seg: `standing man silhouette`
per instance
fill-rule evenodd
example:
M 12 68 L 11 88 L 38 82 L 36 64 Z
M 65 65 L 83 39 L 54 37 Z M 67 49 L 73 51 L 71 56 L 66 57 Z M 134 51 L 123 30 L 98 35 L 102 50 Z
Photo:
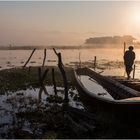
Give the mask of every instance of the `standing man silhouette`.
M 132 67 L 134 63 L 135 57 L 135 52 L 132 50 L 134 49 L 133 46 L 129 46 L 128 50 L 124 53 L 124 62 L 126 70 L 127 75 L 127 79 L 130 79 L 130 74 L 132 70 Z

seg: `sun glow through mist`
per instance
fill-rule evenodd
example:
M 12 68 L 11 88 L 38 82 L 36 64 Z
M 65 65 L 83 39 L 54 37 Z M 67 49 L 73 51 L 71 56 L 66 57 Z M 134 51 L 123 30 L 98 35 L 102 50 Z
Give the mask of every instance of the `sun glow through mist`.
M 57 2 L 53 1 L 46 1 L 28 2 L 24 1 L 22 2 L 0 2 L 0 45 L 7 45 L 11 44 L 16 45 L 79 45 L 83 44 L 87 38 L 93 37 L 112 36 L 116 36 L 131 35 L 140 41 L 140 2 L 132 1 L 83 1 L 85 2 L 79 1 L 71 1 L 67 2 L 63 1 Z
M 135 5 L 132 10 L 131 12 L 130 10 L 130 16 L 131 24 L 133 24 L 133 26 L 138 27 L 140 26 L 140 5 Z
M 138 9 L 137 7 L 133 12 L 133 19 L 136 24 L 140 25 L 140 8 Z

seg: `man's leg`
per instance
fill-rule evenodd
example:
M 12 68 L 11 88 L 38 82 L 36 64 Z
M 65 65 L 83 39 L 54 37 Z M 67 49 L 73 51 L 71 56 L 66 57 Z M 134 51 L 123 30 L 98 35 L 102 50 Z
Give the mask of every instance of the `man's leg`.
M 129 81 L 130 77 L 130 72 L 132 71 L 127 71 L 127 78 Z
M 127 75 L 127 79 L 130 79 L 130 74 L 132 70 L 132 66 L 127 66 L 126 69 Z

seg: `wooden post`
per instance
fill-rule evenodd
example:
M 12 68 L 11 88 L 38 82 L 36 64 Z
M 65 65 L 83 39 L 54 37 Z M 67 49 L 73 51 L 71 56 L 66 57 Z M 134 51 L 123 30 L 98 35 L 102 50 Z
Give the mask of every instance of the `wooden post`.
M 52 83 L 53 81 L 55 95 L 57 95 L 57 92 L 55 79 L 54 68 L 52 68 Z
M 96 67 L 96 55 L 94 58 L 94 71 Z
M 126 43 L 124 41 L 124 46 L 123 55 L 125 53 L 126 47 Z
M 23 68 L 26 67 L 26 66 L 30 60 L 36 49 L 37 48 L 34 48 L 30 56 L 24 65 Z
M 81 69 L 81 52 L 79 52 L 79 66 Z
M 45 91 L 43 92 L 47 95 L 49 95 L 45 87 L 43 82 L 44 82 L 46 76 L 49 70 L 50 69 L 45 70 L 45 71 L 42 76 L 41 68 L 39 66 L 38 70 L 39 80 L 40 85 L 39 96 L 39 103 L 41 100 L 41 95 L 43 90 Z
M 58 66 L 61 72 L 63 79 L 63 81 L 65 89 L 65 96 L 64 101 L 67 102 L 69 101 L 68 96 L 68 86 L 66 74 L 64 68 L 64 66 L 62 62 L 61 53 L 57 53 L 55 49 L 53 48 L 54 51 L 58 58 Z
M 44 49 L 44 57 L 42 67 L 44 67 L 46 58 L 46 49 Z
M 124 56 L 126 48 L 126 43 L 124 42 L 123 55 Z M 124 78 L 125 76 L 125 72 L 126 74 L 125 66 L 124 68 Z
M 135 67 L 136 67 L 134 63 L 133 75 L 133 80 L 135 77 Z

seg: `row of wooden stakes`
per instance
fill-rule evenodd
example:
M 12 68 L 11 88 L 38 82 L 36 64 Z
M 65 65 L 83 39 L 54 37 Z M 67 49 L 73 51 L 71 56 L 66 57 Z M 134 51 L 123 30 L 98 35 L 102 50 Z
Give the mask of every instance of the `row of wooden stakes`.
M 62 64 L 62 60 L 61 53 L 59 53 L 53 48 L 54 53 L 55 53 L 58 58 L 58 68 L 59 68 L 62 75 L 64 87 L 65 91 L 64 102 L 68 102 L 69 101 L 68 96 L 68 85 L 67 78 L 63 63 Z M 46 89 L 44 83 L 45 78 L 49 70 L 47 68 L 44 72 L 43 74 L 42 71 L 41 67 L 38 68 L 39 81 L 40 85 L 39 95 L 40 97 L 43 91 L 44 91 L 45 94 L 48 94 Z M 54 87 L 54 92 L 56 96 L 57 94 L 56 84 L 55 80 L 54 69 L 52 69 L 52 79 Z M 30 60 L 36 50 L 36 49 L 37 48 L 33 49 L 29 57 L 23 67 L 24 68 L 26 67 Z M 46 49 L 44 49 L 44 57 L 42 65 L 42 67 L 44 67 L 46 58 Z

